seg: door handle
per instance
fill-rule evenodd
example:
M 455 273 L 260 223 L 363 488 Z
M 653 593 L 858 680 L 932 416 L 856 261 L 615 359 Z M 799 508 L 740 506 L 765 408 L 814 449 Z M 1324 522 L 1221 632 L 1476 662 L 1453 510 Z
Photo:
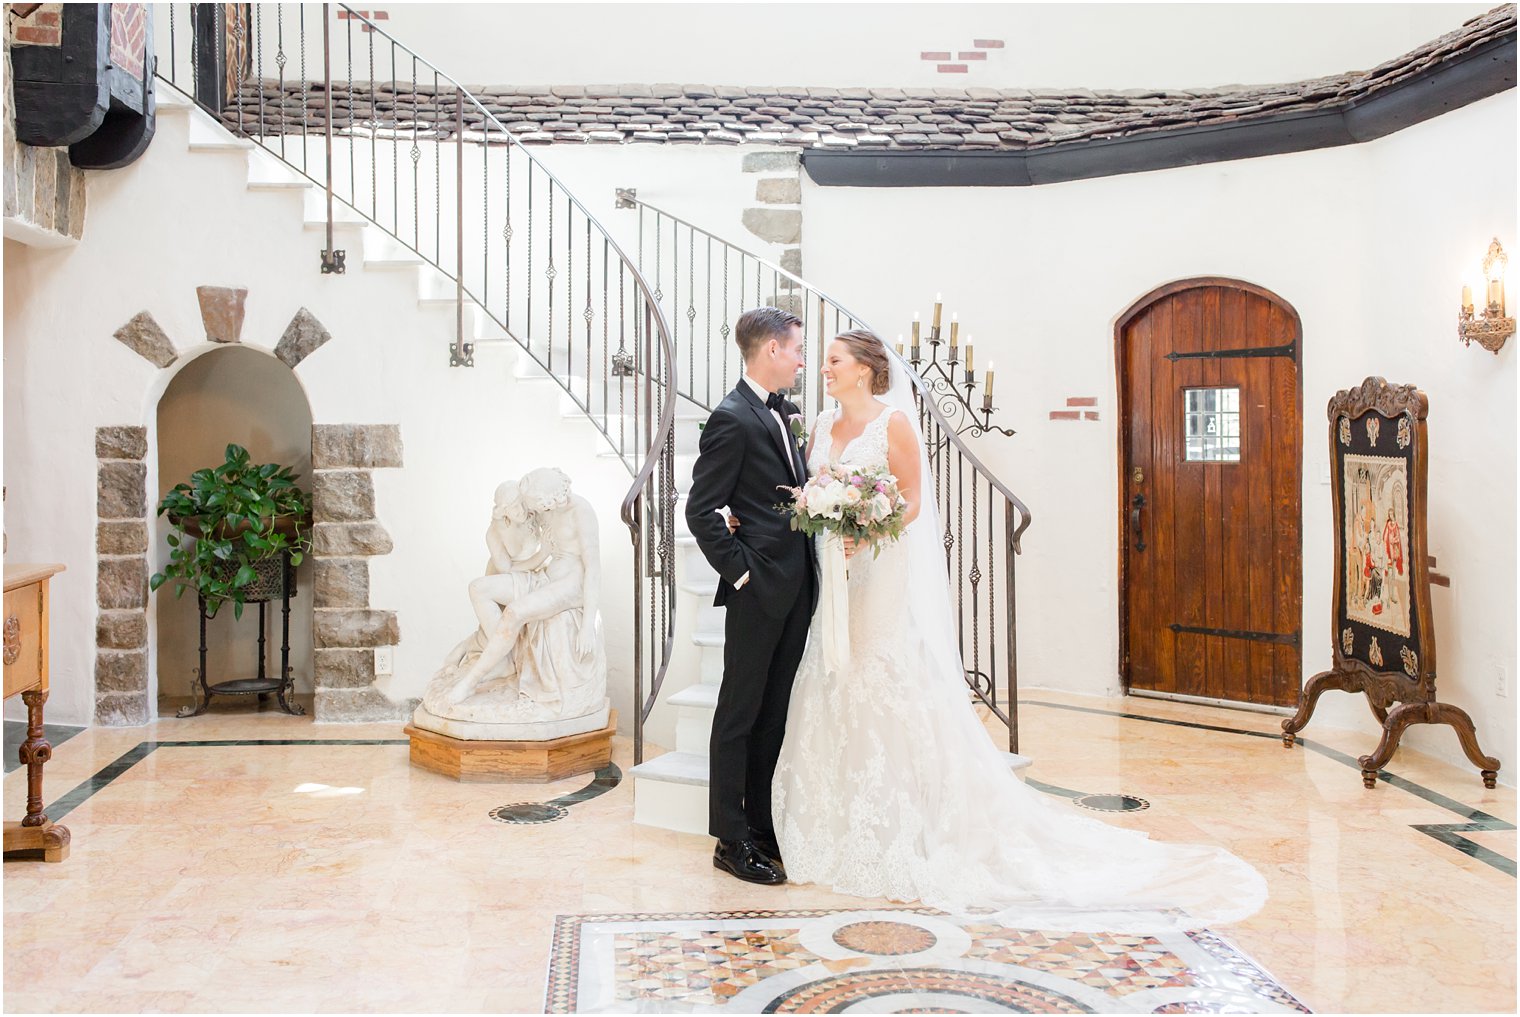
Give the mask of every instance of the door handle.
M 1134 547 L 1137 552 L 1144 552 L 1146 545 L 1143 538 L 1141 513 L 1146 503 L 1145 495 L 1136 493 L 1131 502 L 1130 520 L 1135 540 Z

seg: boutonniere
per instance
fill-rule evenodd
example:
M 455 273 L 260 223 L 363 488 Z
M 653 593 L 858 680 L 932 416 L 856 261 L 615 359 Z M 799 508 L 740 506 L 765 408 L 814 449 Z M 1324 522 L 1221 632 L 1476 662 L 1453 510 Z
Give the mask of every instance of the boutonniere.
M 799 449 L 804 448 L 806 437 L 806 430 L 804 422 L 804 418 L 802 414 L 791 414 L 788 420 L 790 430 Z

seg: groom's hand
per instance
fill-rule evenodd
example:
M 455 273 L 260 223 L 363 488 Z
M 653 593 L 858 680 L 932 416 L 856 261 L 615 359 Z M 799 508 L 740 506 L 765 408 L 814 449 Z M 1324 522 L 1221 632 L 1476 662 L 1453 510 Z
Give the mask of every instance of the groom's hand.
M 731 513 L 727 516 L 727 523 L 730 533 L 736 533 L 740 526 L 740 522 L 737 516 L 736 516 Z

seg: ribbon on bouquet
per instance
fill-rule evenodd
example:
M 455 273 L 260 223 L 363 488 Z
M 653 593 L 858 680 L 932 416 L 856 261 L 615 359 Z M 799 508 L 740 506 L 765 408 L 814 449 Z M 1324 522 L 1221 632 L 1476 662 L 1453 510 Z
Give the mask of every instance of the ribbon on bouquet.
M 829 531 L 824 537 L 821 556 L 821 588 L 820 595 L 824 664 L 826 673 L 841 673 L 848 664 L 851 653 L 849 632 L 848 577 L 847 566 L 842 539 L 837 532 Z

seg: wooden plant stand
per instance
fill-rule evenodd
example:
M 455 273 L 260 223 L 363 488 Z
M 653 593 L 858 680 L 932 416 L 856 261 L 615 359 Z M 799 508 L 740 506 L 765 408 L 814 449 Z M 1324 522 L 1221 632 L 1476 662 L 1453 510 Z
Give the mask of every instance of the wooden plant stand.
M 1358 759 L 1364 787 L 1370 790 L 1409 726 L 1419 723 L 1451 725 L 1470 761 L 1479 769 L 1485 788 L 1494 789 L 1500 761 L 1481 752 L 1472 720 L 1463 709 L 1436 700 L 1436 644 L 1431 603 L 1426 521 L 1427 461 L 1427 397 L 1412 386 L 1392 386 L 1381 378 L 1369 377 L 1358 388 L 1338 392 L 1328 405 L 1335 531 L 1332 668 L 1313 676 L 1301 693 L 1297 713 L 1282 724 L 1284 747 L 1292 748 L 1296 733 L 1306 726 L 1321 695 L 1328 690 L 1364 694 L 1383 732 L 1375 751 Z M 1368 592 L 1375 584 L 1380 592 L 1373 607 Z M 1380 500 L 1369 495 L 1378 489 L 1387 495 Z M 1402 580 L 1405 568 L 1408 578 L 1406 598 Z M 1378 533 L 1377 519 L 1388 519 Z M 1398 513 L 1407 513 L 1400 527 Z M 1357 589 L 1347 588 L 1350 576 Z
M 182 707 L 176 715 L 179 719 L 198 716 L 207 712 L 212 695 L 258 695 L 262 702 L 271 693 L 276 693 L 281 710 L 292 715 L 304 715 L 305 708 L 292 700 L 293 678 L 289 661 L 290 598 L 295 592 L 295 572 L 291 565 L 289 552 L 283 552 L 278 561 L 278 582 L 261 581 L 256 585 L 261 588 L 245 598 L 245 603 L 258 603 L 258 665 L 256 677 L 232 679 L 210 684 L 207 677 L 207 638 L 206 631 L 208 616 L 204 596 L 198 599 L 199 621 L 199 658 L 198 683 L 202 698 L 200 703 Z M 266 612 L 269 604 L 277 595 L 281 600 L 281 626 L 280 669 L 278 678 L 267 675 L 266 627 Z

